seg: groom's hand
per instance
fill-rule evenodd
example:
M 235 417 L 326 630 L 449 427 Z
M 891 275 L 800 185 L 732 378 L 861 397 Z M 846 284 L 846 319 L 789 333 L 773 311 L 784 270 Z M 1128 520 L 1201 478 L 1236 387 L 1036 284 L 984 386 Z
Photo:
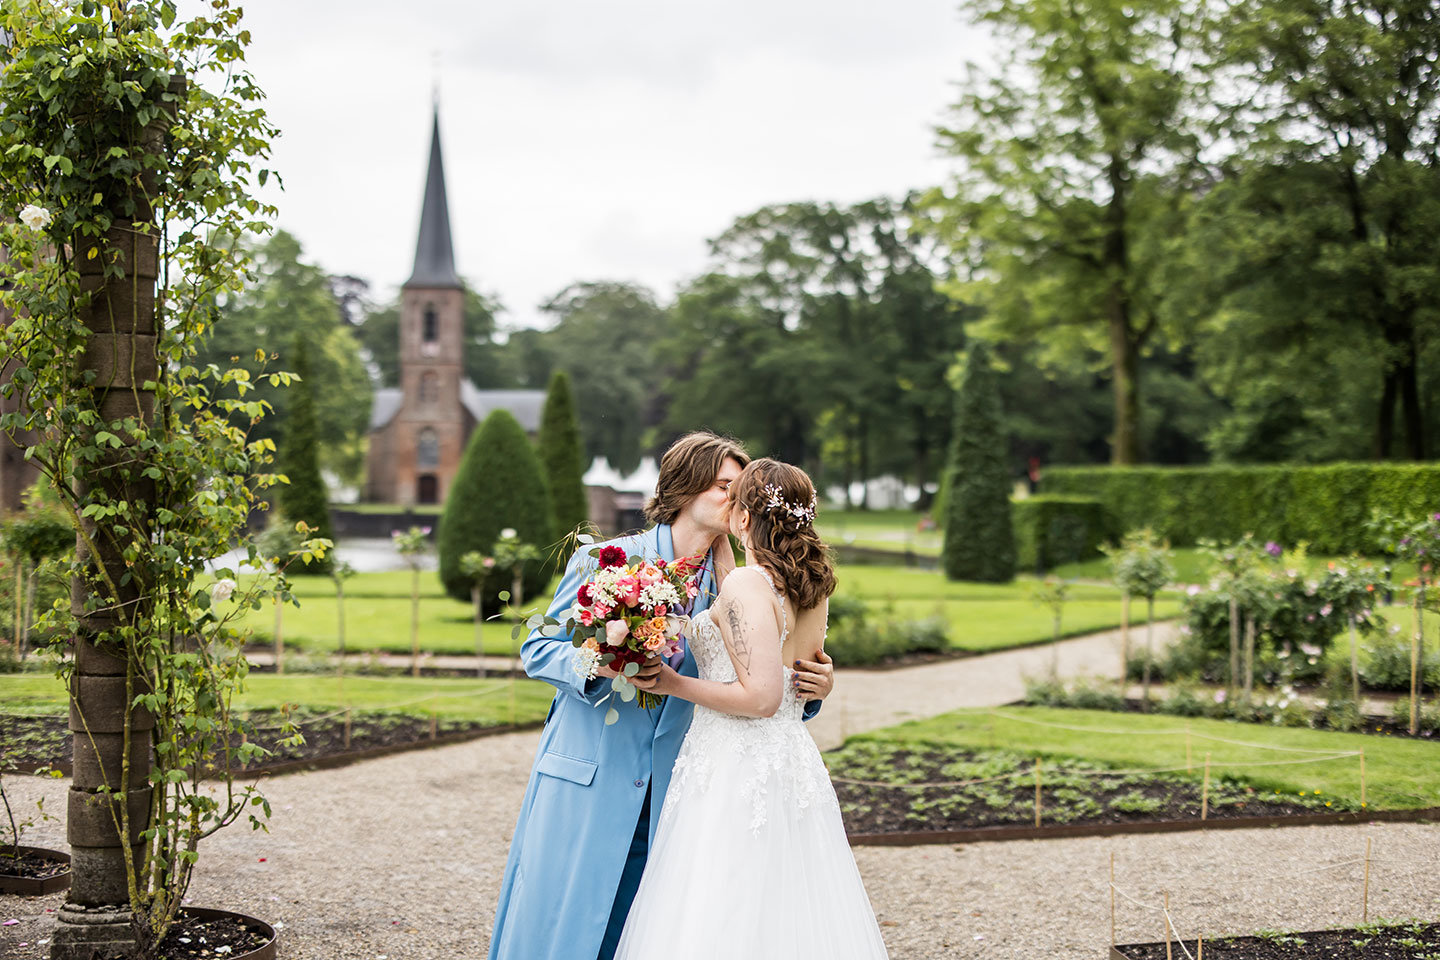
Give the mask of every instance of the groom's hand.
M 794 685 L 799 698 L 807 700 L 823 700 L 833 692 L 834 682 L 833 659 L 822 649 L 816 652 L 816 661 L 796 659 L 794 666 Z
M 631 680 L 636 688 L 643 691 L 652 691 L 663 664 L 661 660 L 656 657 L 645 662 Z M 616 676 L 616 671 L 611 670 L 609 676 Z

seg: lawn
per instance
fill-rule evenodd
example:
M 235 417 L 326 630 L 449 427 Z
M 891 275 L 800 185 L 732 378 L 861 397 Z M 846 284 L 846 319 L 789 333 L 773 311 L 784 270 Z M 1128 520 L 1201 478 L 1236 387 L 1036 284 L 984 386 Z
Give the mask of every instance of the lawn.
M 358 574 L 345 584 L 346 648 L 353 652 L 383 651 L 405 653 L 410 652 L 411 574 L 405 571 Z M 338 620 L 334 583 L 329 577 L 296 577 L 291 580 L 301 607 L 286 606 L 281 627 L 288 646 L 297 646 L 309 653 L 332 653 L 338 651 Z M 454 600 L 445 593 L 434 571 L 420 575 L 419 632 L 422 651 L 440 654 L 474 654 L 475 648 L 473 609 L 469 603 Z M 482 628 L 485 653 L 506 656 L 515 654 L 519 642 L 511 639 L 513 620 L 488 620 Z M 254 643 L 273 643 L 275 614 L 273 605 L 267 603 L 259 610 L 248 611 L 238 622 L 240 629 L 252 629 Z M 524 606 L 527 611 L 542 611 L 549 604 L 551 586 L 543 595 Z M 241 577 L 242 590 L 247 578 Z
M 511 680 L 348 676 L 342 680 L 334 675 L 297 674 L 282 676 L 254 673 L 247 678 L 245 691 L 237 696 L 233 705 L 241 711 L 275 709 L 288 705 L 320 710 L 350 707 L 360 712 L 387 711 L 428 715 L 433 711 L 440 718 L 498 724 L 511 722 Z M 64 685 L 52 675 L 0 675 L 0 710 L 62 713 L 68 701 Z M 515 720 L 521 724 L 542 721 L 556 689 L 543 681 L 521 680 L 514 682 Z
M 923 531 L 918 528 L 922 515 L 912 510 L 897 509 L 893 510 L 822 510 L 816 520 L 817 529 L 826 542 L 833 544 L 899 551 L 907 551 L 930 556 L 939 556 L 943 533 L 937 529 Z
M 1206 752 L 1212 755 L 1212 777 L 1232 779 L 1271 793 L 1332 797 L 1345 806 L 1359 805 L 1361 767 L 1357 756 L 1332 757 L 1364 751 L 1368 807 L 1375 809 L 1413 809 L 1440 806 L 1440 745 L 1425 741 L 1294 728 L 1272 727 L 1206 719 L 1028 707 L 953 712 L 861 735 L 851 741 L 963 750 L 1006 750 L 1030 756 L 1079 759 L 1114 768 L 1168 769 L 1186 765 L 1185 730 L 1190 729 L 1193 771 L 1186 776 L 1199 780 Z M 1313 756 L 1321 761 L 1270 766 L 1250 766 L 1255 763 L 1306 759 Z
M 939 556 L 943 539 L 943 530 L 920 531 L 918 527 L 922 514 L 911 510 L 823 510 L 817 520 L 817 528 L 828 543 L 902 552 L 907 551 L 926 556 Z M 1197 547 L 1174 549 L 1176 584 L 1206 583 L 1209 577 L 1210 558 Z M 1111 579 L 1108 558 L 1099 557 L 1087 561 L 1061 565 L 1052 572 L 1060 578 L 1105 581 Z M 1307 570 L 1317 575 L 1325 569 L 1327 563 L 1343 559 L 1329 556 L 1310 556 L 1305 561 Z M 1416 572 L 1413 565 L 1398 565 L 1394 577 L 1397 583 L 1413 578 Z
M 906 620 L 940 616 L 948 623 L 951 646 L 964 651 L 982 652 L 1048 641 L 1052 637 L 1053 625 L 1050 609 L 1032 601 L 1033 580 L 1022 579 L 1008 584 L 983 584 L 948 581 L 938 572 L 913 568 L 858 565 L 838 569 L 840 591 L 859 597 L 883 610 L 893 605 L 894 616 Z M 1062 635 L 1073 636 L 1120 626 L 1122 605 L 1118 589 L 1095 585 L 1072 585 L 1062 618 Z M 1166 593 L 1156 600 L 1156 620 L 1180 615 L 1180 595 Z M 1143 604 L 1132 605 L 1132 622 L 1143 623 L 1145 610 Z
M 856 565 L 839 568 L 840 589 L 877 606 L 877 614 L 905 619 L 945 618 L 954 648 L 969 651 L 987 651 L 1048 641 L 1052 636 L 1051 612 L 1030 599 L 1034 581 L 1022 579 L 1008 585 L 948 582 L 939 572 L 900 567 Z M 410 573 L 400 572 L 358 574 L 346 583 L 347 648 L 356 652 L 376 650 L 403 653 L 410 652 Z M 333 583 L 329 578 L 305 577 L 292 581 L 302 606 L 284 608 L 283 633 L 287 643 L 311 654 L 331 654 L 338 648 L 337 616 Z M 447 597 L 432 571 L 421 574 L 420 643 L 423 651 L 440 654 L 474 653 L 474 630 L 470 606 Z M 1064 635 L 1071 636 L 1116 627 L 1120 622 L 1121 605 L 1119 591 L 1103 586 L 1079 585 L 1072 587 L 1062 623 Z M 484 624 L 484 648 L 488 654 L 513 655 L 518 643 L 511 639 L 512 621 L 492 620 Z M 264 644 L 273 641 L 274 607 L 247 612 L 239 624 L 254 631 L 253 642 Z M 1157 604 L 1157 620 L 1179 615 L 1179 595 L 1166 595 Z M 530 611 L 548 605 L 550 586 L 545 594 L 525 607 Z M 1136 623 L 1143 620 L 1143 607 L 1133 610 Z

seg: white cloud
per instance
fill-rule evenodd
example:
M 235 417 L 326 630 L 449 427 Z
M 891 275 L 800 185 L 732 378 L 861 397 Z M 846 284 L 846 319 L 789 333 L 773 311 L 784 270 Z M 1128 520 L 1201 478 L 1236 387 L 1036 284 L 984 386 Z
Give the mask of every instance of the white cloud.
M 409 274 L 424 177 L 434 52 L 441 54 L 441 118 L 458 268 L 483 289 L 498 292 L 515 323 L 535 322 L 537 304 L 575 279 L 633 278 L 653 286 L 662 298 L 706 264 L 706 241 L 740 215 L 765 204 L 803 199 L 854 200 L 940 182 L 948 164 L 934 152 L 932 128 L 954 95 L 950 85 L 979 46 L 948 0 L 737 0 L 726 3 L 676 3 L 671 0 L 551 0 L 523 5 L 424 0 L 398 5 L 367 0 L 247 0 L 245 23 L 255 37 L 249 60 L 282 133 L 273 162 L 285 179 L 278 224 L 299 236 L 309 257 L 329 270 L 366 277 L 384 297 Z

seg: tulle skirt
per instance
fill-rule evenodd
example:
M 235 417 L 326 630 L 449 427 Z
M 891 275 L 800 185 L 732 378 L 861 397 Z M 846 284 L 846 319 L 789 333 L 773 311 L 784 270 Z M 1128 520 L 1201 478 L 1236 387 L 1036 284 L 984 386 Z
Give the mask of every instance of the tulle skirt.
M 876 960 L 888 955 L 844 830 L 835 795 L 819 753 L 798 719 L 770 721 L 795 725 L 778 738 L 773 727 L 747 750 L 744 724 L 724 724 L 732 729 L 703 731 L 706 718 L 699 715 L 681 752 L 642 879 L 616 954 L 616 960 Z

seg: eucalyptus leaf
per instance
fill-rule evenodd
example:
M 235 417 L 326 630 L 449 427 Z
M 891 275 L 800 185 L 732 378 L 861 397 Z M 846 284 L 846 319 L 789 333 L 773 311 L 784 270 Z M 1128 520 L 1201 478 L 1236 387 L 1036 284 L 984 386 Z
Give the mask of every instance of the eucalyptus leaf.
M 614 708 L 612 707 L 607 710 L 605 717 L 605 725 L 613 725 L 619 720 L 619 712 Z
M 623 675 L 628 678 L 632 678 L 638 674 L 640 668 L 639 664 L 632 662 L 626 664 L 623 670 Z

